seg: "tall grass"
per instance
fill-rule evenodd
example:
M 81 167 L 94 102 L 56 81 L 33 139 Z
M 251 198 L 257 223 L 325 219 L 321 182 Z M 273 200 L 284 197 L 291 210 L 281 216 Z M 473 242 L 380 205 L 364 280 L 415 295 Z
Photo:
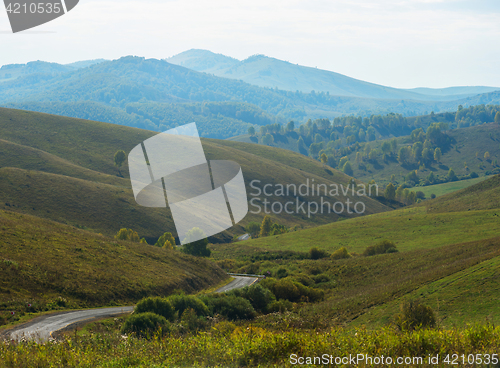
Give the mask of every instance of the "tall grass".
M 149 340 L 145 340 L 113 333 L 97 333 L 82 337 L 75 336 L 67 337 L 60 341 L 38 344 L 30 342 L 14 343 L 0 343 L 0 367 L 169 367 L 176 366 L 197 367 L 201 366 L 222 367 L 285 367 L 290 366 L 291 355 L 306 357 L 321 357 L 324 353 L 334 358 L 360 354 L 366 354 L 373 357 L 383 355 L 394 359 L 398 357 L 423 357 L 424 361 L 430 355 L 439 354 L 441 364 L 432 366 L 445 367 L 443 360 L 447 354 L 497 354 L 500 347 L 500 327 L 491 325 L 473 326 L 462 329 L 438 330 L 420 330 L 402 333 L 386 328 L 376 331 L 369 331 L 363 328 L 352 331 L 333 329 L 323 332 L 290 330 L 278 332 L 245 325 L 238 327 L 226 321 L 214 325 L 210 331 L 187 335 L 167 335 Z M 381 368 L 387 365 L 376 365 Z

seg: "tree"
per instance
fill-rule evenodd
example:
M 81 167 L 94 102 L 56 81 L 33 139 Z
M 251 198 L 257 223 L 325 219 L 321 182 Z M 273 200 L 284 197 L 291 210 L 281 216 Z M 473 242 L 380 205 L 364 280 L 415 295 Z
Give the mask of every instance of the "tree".
M 447 176 L 450 181 L 454 181 L 458 179 L 457 178 L 454 171 L 450 168 Z
M 396 153 L 397 149 L 397 139 L 395 138 L 391 140 L 391 149 L 393 153 Z
M 301 151 L 307 150 L 307 148 L 302 137 L 303 136 L 299 136 L 299 138 L 297 142 L 297 149 L 298 149 L 300 153 L 302 153 Z
M 286 129 L 289 133 L 290 132 L 294 130 L 295 129 L 295 125 L 294 121 L 291 121 L 287 124 Z
M 396 190 L 396 199 L 401 202 L 402 200 L 403 202 L 403 195 L 404 189 L 402 185 L 400 185 Z
M 386 154 L 390 153 L 391 151 L 391 145 L 388 141 L 384 141 L 382 144 L 381 148 L 383 153 Z
M 424 161 L 425 162 L 429 163 L 433 160 L 435 151 L 431 149 L 427 148 L 424 148 L 422 152 L 422 158 Z
M 343 167 L 348 160 L 348 158 L 349 157 L 346 156 L 342 157 L 339 161 L 339 168 L 343 168 Z
M 188 231 L 185 238 L 183 242 L 182 252 L 195 256 L 210 257 L 211 251 L 207 248 L 208 242 L 206 236 L 202 230 L 198 228 L 194 227 L 194 228 Z
M 500 112 L 499 110 L 496 114 L 494 119 L 495 123 L 496 123 L 500 124 Z
M 320 160 L 323 165 L 327 164 L 328 160 L 328 159 L 327 155 L 323 152 L 320 157 Z
M 155 246 L 160 247 L 165 247 L 165 243 L 167 240 L 170 244 L 172 250 L 175 245 L 176 245 L 175 239 L 171 233 L 169 232 L 165 232 L 162 236 L 161 235 L 155 244 Z M 169 249 L 169 247 L 165 248 L 168 249 Z
M 267 145 L 271 145 L 274 141 L 274 137 L 269 133 L 266 133 L 262 138 L 262 140 L 263 144 Z
M 490 160 L 490 155 L 488 151 L 486 153 L 485 151 L 484 158 L 487 162 L 488 161 Z
M 342 171 L 347 175 L 352 176 L 353 174 L 353 170 L 348 160 L 344 165 Z
M 123 150 L 119 150 L 115 153 L 114 158 L 114 163 L 118 168 L 120 176 L 121 176 L 121 171 L 120 169 L 126 159 L 126 154 Z
M 411 154 L 411 149 L 408 145 L 407 147 L 401 147 L 399 151 L 398 158 L 398 162 L 402 165 L 403 165 L 409 162 Z
M 270 217 L 271 216 L 266 215 L 263 220 L 262 223 L 260 232 L 259 237 L 264 237 L 269 236 L 271 231 L 272 225 L 272 221 Z
M 434 159 L 436 162 L 440 162 L 442 156 L 441 149 L 438 147 L 437 147 L 434 152 Z
M 245 227 L 246 231 L 250 234 L 252 238 L 254 238 L 258 236 L 261 229 L 261 225 L 259 223 L 255 222 L 251 222 Z
M 248 129 L 248 134 L 252 136 L 254 136 L 256 131 L 255 132 L 255 128 L 252 126 L 251 125 Z
M 391 183 L 389 183 L 386 188 L 385 191 L 384 195 L 386 199 L 390 200 L 394 200 L 396 196 L 396 191 L 394 185 Z
M 320 143 L 312 143 L 309 148 L 310 156 L 316 159 L 317 159 L 319 153 L 322 149 L 323 148 L 323 144 L 322 142 Z
M 121 228 L 115 236 L 114 238 L 118 240 L 126 240 L 134 242 L 140 242 L 141 240 L 138 235 L 139 234 L 131 229 Z

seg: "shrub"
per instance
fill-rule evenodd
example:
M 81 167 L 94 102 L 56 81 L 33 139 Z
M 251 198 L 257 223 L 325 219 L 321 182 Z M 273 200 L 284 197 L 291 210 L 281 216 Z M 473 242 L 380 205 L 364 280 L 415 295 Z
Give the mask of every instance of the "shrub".
M 155 333 L 161 329 L 162 333 L 168 332 L 170 326 L 168 322 L 165 318 L 154 313 L 149 312 L 147 313 L 133 314 L 127 318 L 121 329 L 122 333 L 134 333 L 138 336 L 147 338 L 152 337 Z
M 253 286 L 247 287 L 240 289 L 233 290 L 227 293 L 226 294 L 244 298 L 248 300 L 256 311 L 260 311 L 262 313 L 267 313 L 269 305 L 276 300 L 275 296 L 269 289 L 265 288 L 258 284 Z
M 286 299 L 292 302 L 307 301 L 311 302 L 321 300 L 324 296 L 323 290 L 318 290 L 305 286 L 298 282 L 294 281 L 289 278 L 285 278 L 277 281 L 273 280 L 264 280 L 268 282 L 262 284 L 262 286 L 269 288 L 273 293 L 278 300 Z
M 207 322 L 204 317 L 201 317 L 197 315 L 195 310 L 191 308 L 187 308 L 183 314 L 182 315 L 181 321 L 181 325 L 191 331 L 196 331 L 205 329 Z
M 250 302 L 245 298 L 233 295 L 220 294 L 204 298 L 213 314 L 218 314 L 230 320 L 253 319 L 256 315 L 256 313 Z
M 364 256 L 371 256 L 379 254 L 392 253 L 397 252 L 397 249 L 394 243 L 388 240 L 383 240 L 375 245 L 367 247 L 363 253 Z
M 315 283 L 321 283 L 330 281 L 330 277 L 328 275 L 324 274 L 320 274 L 313 277 Z
M 333 252 L 330 258 L 334 260 L 341 259 L 346 259 L 351 257 L 351 255 L 350 255 L 345 247 L 343 247 Z
M 291 310 L 293 308 L 293 304 L 290 301 L 286 300 L 278 300 L 270 304 L 269 308 L 269 312 L 274 313 L 278 312 L 281 313 Z
M 135 312 L 139 314 L 149 312 L 154 313 L 163 317 L 168 320 L 173 320 L 175 312 L 174 309 L 168 299 L 159 297 L 147 297 L 138 302 L 135 308 Z
M 172 295 L 168 297 L 168 301 L 170 302 L 173 307 L 178 313 L 179 319 L 187 308 L 191 308 L 195 311 L 198 316 L 205 316 L 209 314 L 209 311 L 206 305 L 199 299 L 193 296 L 189 295 L 180 294 L 178 295 Z
M 285 268 L 281 268 L 276 271 L 276 277 L 280 279 L 283 278 L 287 277 L 288 276 L 288 272 Z
M 475 172 L 471 172 L 470 175 L 471 178 L 477 178 L 480 176 Z
M 315 283 L 315 282 L 312 278 L 305 274 L 301 273 L 299 274 L 294 276 L 294 279 L 302 284 L 306 286 L 309 286 Z
M 431 328 L 435 326 L 436 322 L 435 314 L 431 308 L 414 301 L 409 301 L 400 305 L 401 313 L 396 316 L 396 324 L 398 328 L 402 331 L 411 331 L 420 328 Z
M 416 198 L 419 199 L 425 199 L 425 193 L 421 191 L 417 191 L 416 194 Z
M 433 193 L 432 195 L 431 193 L 431 199 L 435 199 L 436 197 L 437 196 Z
M 328 253 L 324 250 L 314 247 L 309 250 L 309 258 L 313 260 L 315 260 L 328 257 Z

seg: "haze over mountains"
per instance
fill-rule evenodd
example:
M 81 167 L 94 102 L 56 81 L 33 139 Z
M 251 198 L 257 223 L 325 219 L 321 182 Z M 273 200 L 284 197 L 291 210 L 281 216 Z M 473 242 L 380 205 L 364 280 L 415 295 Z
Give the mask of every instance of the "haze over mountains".
M 206 50 L 192 49 L 166 59 L 170 63 L 182 66 L 194 70 L 232 79 L 239 79 L 251 84 L 263 87 L 276 88 L 291 91 L 312 92 L 327 92 L 332 95 L 369 98 L 386 99 L 439 100 L 453 100 L 473 96 L 478 94 L 492 92 L 500 88 L 479 86 L 471 87 L 455 87 L 436 89 L 426 88 L 400 89 L 383 86 L 355 79 L 335 72 L 302 66 L 262 55 L 254 55 L 242 61 L 220 54 L 216 54 Z
M 242 61 L 200 50 L 191 50 L 171 58 L 167 61 L 130 56 L 111 61 L 99 60 L 84 61 L 66 65 L 38 61 L 25 64 L 6 65 L 0 68 L 0 106 L 106 122 L 156 131 L 162 131 L 194 121 L 198 123 L 200 134 L 205 137 L 223 139 L 247 133 L 248 127 L 295 121 L 301 124 L 309 119 L 326 118 L 332 119 L 344 115 L 368 116 L 393 112 L 408 116 L 422 115 L 430 112 L 455 111 L 459 105 L 500 104 L 500 90 L 496 91 L 494 87 L 454 87 L 435 90 L 425 88 L 402 90 L 364 82 L 332 72 L 299 66 L 265 56 L 255 56 Z

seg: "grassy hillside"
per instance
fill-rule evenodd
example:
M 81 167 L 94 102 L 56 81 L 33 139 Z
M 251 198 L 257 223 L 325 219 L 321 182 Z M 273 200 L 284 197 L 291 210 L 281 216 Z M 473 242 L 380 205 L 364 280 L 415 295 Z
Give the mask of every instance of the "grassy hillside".
M 500 256 L 481 262 L 476 265 L 429 283 L 402 297 L 380 306 L 372 308 L 353 322 L 352 326 L 368 325 L 373 329 L 392 322 L 393 318 L 399 311 L 399 307 L 403 300 L 419 300 L 426 305 L 430 306 L 436 312 L 441 326 L 463 326 L 469 324 L 473 321 L 487 321 L 496 325 L 500 322 L 500 315 L 495 312 L 500 302 Z
M 445 183 L 419 187 L 418 190 L 424 193 L 424 194 L 427 199 L 431 198 L 432 194 L 434 194 L 438 197 L 446 194 L 454 192 L 458 190 L 466 188 L 472 185 L 476 184 L 491 177 L 489 176 L 480 177 L 476 178 L 457 181 Z
M 433 248 L 453 243 L 457 241 L 471 241 L 489 238 L 500 235 L 498 225 L 500 213 L 499 209 L 491 210 L 444 213 L 428 213 L 424 207 L 404 209 L 341 221 L 294 233 L 283 234 L 278 236 L 260 238 L 244 241 L 245 246 L 256 247 L 261 251 L 268 250 L 287 250 L 308 252 L 311 247 L 318 247 L 331 252 L 345 246 L 349 252 L 361 253 L 369 246 L 386 239 L 394 242 L 400 251 L 424 248 Z M 231 257 L 233 247 L 236 251 L 240 243 L 215 246 L 223 254 Z
M 448 194 L 431 201 L 424 201 L 419 205 L 425 207 L 429 213 L 457 212 L 460 211 L 470 211 L 486 209 L 498 209 L 500 205 L 500 175 L 496 175 L 487 180 L 481 182 L 453 193 Z
M 6 323 L 26 312 L 62 307 L 84 307 L 131 303 L 147 295 L 163 295 L 178 289 L 192 291 L 213 285 L 226 277 L 225 273 L 213 264 L 203 259 L 189 256 L 176 251 L 167 251 L 156 247 L 122 241 L 116 241 L 111 238 L 29 215 L 0 210 L 0 230 L 2 241 L 0 252 L 0 324 Z M 14 317 L 10 317 L 10 311 L 18 312 Z M 59 297 L 66 299 L 62 302 Z
M 113 155 L 118 150 L 130 151 L 133 147 L 156 133 L 149 131 L 103 123 L 10 109 L 0 109 L 0 164 L 2 172 L 0 198 L 1 208 L 23 212 L 112 235 L 125 226 L 133 229 L 152 242 L 165 231 L 175 232 L 169 211 L 164 209 L 148 209 L 137 205 L 132 195 L 126 163 L 120 171 L 113 164 Z M 260 180 L 260 187 L 266 184 L 302 184 L 313 180 L 317 183 L 348 185 L 349 177 L 335 170 L 325 168 L 318 162 L 298 154 L 279 149 L 261 146 L 202 139 L 202 143 L 208 159 L 232 159 L 242 166 L 248 193 L 256 192 L 250 186 L 251 181 Z M 278 221 L 290 227 L 296 225 L 308 227 L 337 220 L 338 215 L 326 213 L 309 218 L 301 213 L 283 214 Z M 389 210 L 383 204 L 365 196 L 366 214 Z M 296 200 L 292 193 L 288 196 L 272 195 L 269 200 L 283 203 Z M 241 226 L 237 225 L 218 239 L 231 239 L 234 235 L 243 233 Z M 243 225 L 251 221 L 261 221 L 265 213 L 248 215 L 242 223 Z M 307 201 L 309 197 L 301 197 L 299 201 Z

